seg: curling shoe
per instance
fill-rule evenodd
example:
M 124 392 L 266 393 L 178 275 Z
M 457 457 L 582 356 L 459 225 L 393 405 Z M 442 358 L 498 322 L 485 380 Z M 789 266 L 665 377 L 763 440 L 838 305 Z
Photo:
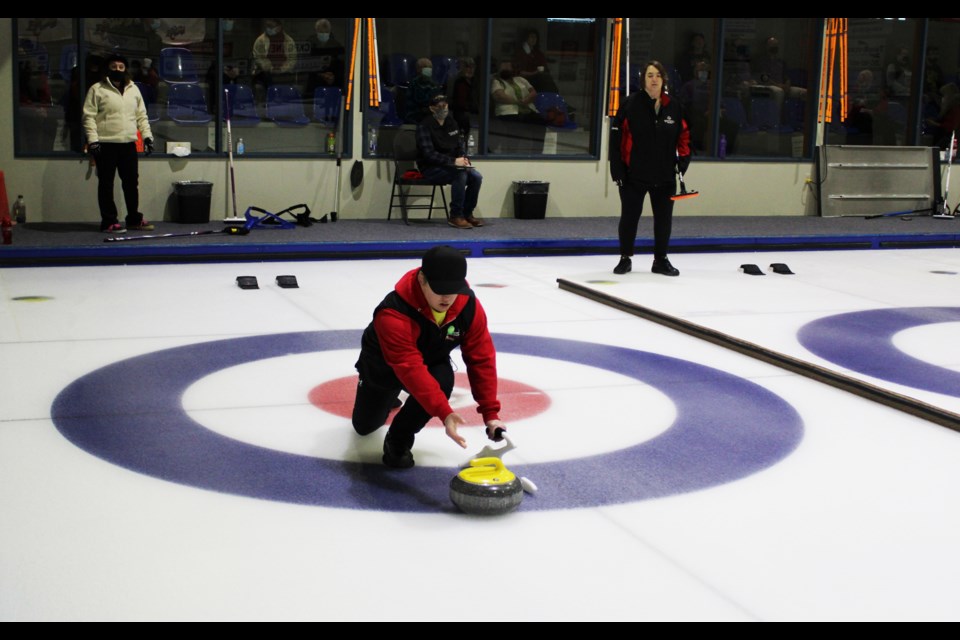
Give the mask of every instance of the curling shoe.
M 619 262 L 613 271 L 614 274 L 621 275 L 628 273 L 632 270 L 632 262 L 631 258 L 627 257 L 621 257 Z
M 389 434 L 384 438 L 382 463 L 386 466 L 397 469 L 407 469 L 412 468 L 415 464 L 411 450 L 400 447 L 390 441 Z
M 655 258 L 651 270 L 654 273 L 669 276 L 679 276 L 679 271 L 674 267 L 666 257 L 661 258 Z

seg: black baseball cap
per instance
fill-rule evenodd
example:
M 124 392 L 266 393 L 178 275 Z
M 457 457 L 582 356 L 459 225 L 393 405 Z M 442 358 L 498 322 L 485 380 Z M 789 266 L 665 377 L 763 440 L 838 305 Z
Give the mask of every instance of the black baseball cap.
M 442 93 L 438 93 L 431 98 L 429 102 L 430 105 L 433 106 L 443 103 L 447 103 L 448 101 L 447 97 Z
M 447 295 L 468 293 L 469 289 L 466 281 L 467 265 L 465 257 L 458 250 L 446 245 L 432 247 L 423 256 L 421 270 L 431 289 L 439 295 Z
M 118 52 L 111 52 L 106 59 L 106 64 L 108 65 L 112 62 L 121 62 L 125 67 L 129 67 L 129 64 L 127 58 Z

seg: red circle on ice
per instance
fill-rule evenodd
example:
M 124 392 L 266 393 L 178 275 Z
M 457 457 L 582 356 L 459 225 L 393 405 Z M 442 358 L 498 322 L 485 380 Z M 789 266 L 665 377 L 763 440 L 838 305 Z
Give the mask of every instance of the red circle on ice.
M 500 417 L 507 425 L 535 416 L 545 411 L 550 405 L 550 397 L 541 390 L 523 383 L 501 378 L 498 382 L 498 398 L 503 406 Z M 313 388 L 308 395 L 309 402 L 320 409 L 332 414 L 349 419 L 352 414 L 357 382 L 357 376 L 349 376 L 328 381 Z M 454 390 L 450 405 L 465 419 L 467 426 L 483 426 L 482 417 L 476 411 L 476 405 L 469 391 L 469 381 L 466 373 L 456 373 Z M 428 423 L 427 427 L 437 427 L 443 424 L 435 418 Z M 393 410 L 390 415 L 391 420 L 397 410 Z

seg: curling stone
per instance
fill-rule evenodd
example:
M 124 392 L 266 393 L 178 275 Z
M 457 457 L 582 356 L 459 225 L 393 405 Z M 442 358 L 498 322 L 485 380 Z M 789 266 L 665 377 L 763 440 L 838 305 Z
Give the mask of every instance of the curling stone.
M 473 515 L 502 515 L 514 510 L 519 506 L 523 498 L 523 487 L 519 479 L 505 467 L 501 459 L 494 457 L 471 459 L 470 466 L 462 470 L 450 481 L 450 499 L 462 512 Z

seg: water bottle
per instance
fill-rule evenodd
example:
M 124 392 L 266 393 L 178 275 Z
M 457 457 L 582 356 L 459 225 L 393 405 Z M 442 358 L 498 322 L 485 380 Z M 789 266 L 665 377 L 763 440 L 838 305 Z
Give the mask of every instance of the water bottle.
M 326 152 L 331 155 L 335 154 L 336 150 L 336 137 L 334 132 L 330 131 L 327 135 L 326 140 Z
M 370 155 L 376 155 L 377 151 L 378 133 L 376 127 L 370 127 L 368 134 L 368 142 Z
M 725 159 L 727 152 L 727 140 L 725 134 L 721 134 L 719 141 L 718 155 L 720 159 Z
M 14 204 L 13 209 L 12 224 L 24 224 L 26 221 L 26 207 L 23 195 L 18 195 L 18 197 Z
M 471 133 L 468 138 L 467 147 L 467 155 L 471 156 L 475 155 L 476 147 L 476 143 L 474 135 Z
M 245 147 L 244 143 L 243 138 L 240 138 L 237 145 L 237 154 L 242 156 L 245 152 Z

